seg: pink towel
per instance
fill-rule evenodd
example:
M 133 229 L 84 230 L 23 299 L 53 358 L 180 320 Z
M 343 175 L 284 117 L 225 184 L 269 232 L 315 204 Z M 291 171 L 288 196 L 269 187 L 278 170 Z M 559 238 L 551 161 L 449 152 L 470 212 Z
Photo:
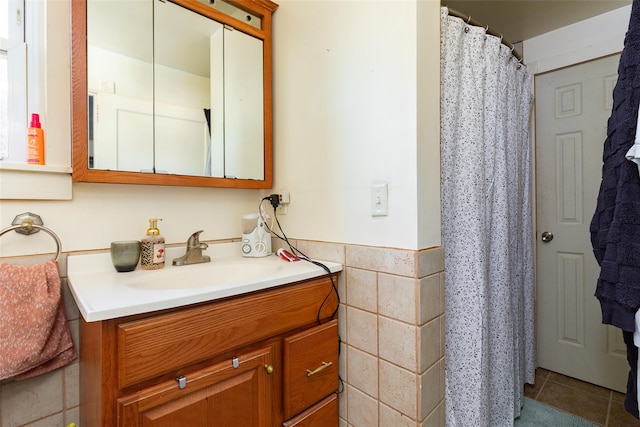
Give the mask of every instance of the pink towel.
M 76 359 L 77 355 L 72 342 L 61 293 L 61 284 L 57 262 L 53 259 L 43 264 L 28 266 L 0 264 L 0 380 L 8 378 L 25 379 L 51 371 L 63 366 Z

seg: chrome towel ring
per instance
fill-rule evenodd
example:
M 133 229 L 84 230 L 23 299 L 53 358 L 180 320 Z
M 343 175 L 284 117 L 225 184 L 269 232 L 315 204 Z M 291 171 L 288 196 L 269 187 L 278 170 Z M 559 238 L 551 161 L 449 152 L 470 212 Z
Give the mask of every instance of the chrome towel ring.
M 6 228 L 0 231 L 0 237 L 10 231 L 15 231 L 20 234 L 29 235 L 39 232 L 41 230 L 50 235 L 56 241 L 56 251 L 55 260 L 57 261 L 61 253 L 61 242 L 58 236 L 53 231 L 48 228 L 43 226 L 43 222 L 40 216 L 30 212 L 26 212 L 15 217 L 12 223 L 12 226 Z

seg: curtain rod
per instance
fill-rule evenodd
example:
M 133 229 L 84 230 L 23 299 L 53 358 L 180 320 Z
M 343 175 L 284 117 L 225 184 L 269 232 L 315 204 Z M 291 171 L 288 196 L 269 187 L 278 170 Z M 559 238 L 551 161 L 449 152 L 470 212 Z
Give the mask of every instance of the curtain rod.
M 502 35 L 490 29 L 488 25 L 483 25 L 477 21 L 471 18 L 471 16 L 462 13 L 458 11 L 447 6 L 448 14 L 462 19 L 468 24 L 475 26 L 481 27 L 485 28 L 486 33 L 500 38 L 502 44 L 506 46 L 510 49 L 513 56 L 522 64 L 522 58 L 518 52 L 514 48 L 514 46 L 504 39 Z

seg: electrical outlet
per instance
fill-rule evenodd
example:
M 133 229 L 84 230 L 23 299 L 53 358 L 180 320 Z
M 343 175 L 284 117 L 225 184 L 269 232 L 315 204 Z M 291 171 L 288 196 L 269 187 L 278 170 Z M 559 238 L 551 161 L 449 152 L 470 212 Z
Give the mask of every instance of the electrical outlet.
M 278 190 L 273 193 L 278 194 L 279 198 L 279 204 L 277 208 L 276 209 L 276 213 L 282 215 L 288 214 L 287 213 L 288 209 L 288 205 L 290 202 L 290 196 L 288 191 L 286 190 Z

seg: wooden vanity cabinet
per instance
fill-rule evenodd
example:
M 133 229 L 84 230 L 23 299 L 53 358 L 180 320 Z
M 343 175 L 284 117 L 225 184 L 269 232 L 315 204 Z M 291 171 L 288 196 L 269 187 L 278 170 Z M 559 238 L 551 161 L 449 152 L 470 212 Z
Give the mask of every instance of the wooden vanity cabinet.
M 336 427 L 338 423 L 338 343 L 337 320 L 330 320 L 338 302 L 328 276 L 221 300 L 159 312 L 95 322 L 81 321 L 80 372 L 80 414 L 82 427 L 101 427 L 230 426 L 297 426 Z

